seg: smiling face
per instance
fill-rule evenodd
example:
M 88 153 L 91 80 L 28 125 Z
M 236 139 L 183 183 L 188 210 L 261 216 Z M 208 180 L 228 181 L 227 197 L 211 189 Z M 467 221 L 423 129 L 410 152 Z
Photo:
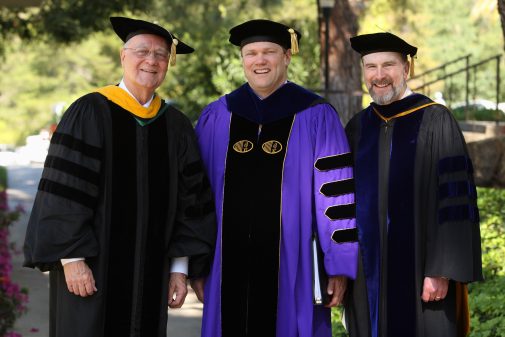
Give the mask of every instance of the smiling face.
M 142 104 L 148 101 L 154 93 L 155 89 L 159 87 L 164 80 L 168 67 L 168 59 L 160 58 L 155 56 L 156 54 L 161 55 L 169 50 L 166 40 L 160 36 L 149 34 L 141 34 L 133 37 L 127 42 L 121 51 L 121 62 L 124 72 L 123 77 L 125 84 L 128 89 L 137 99 Z M 140 49 L 145 49 L 151 52 L 146 56 L 142 56 L 134 51 Z
M 378 52 L 365 55 L 362 59 L 364 70 L 364 80 L 369 92 L 375 103 L 382 105 L 386 105 L 398 100 L 402 97 L 407 87 L 407 80 L 409 68 L 409 64 L 401 54 L 394 52 Z
M 244 73 L 249 84 L 256 94 L 262 98 L 267 97 L 282 85 L 287 79 L 287 71 L 291 58 L 291 50 L 285 50 L 278 44 L 271 42 L 254 42 L 244 45 L 241 50 Z

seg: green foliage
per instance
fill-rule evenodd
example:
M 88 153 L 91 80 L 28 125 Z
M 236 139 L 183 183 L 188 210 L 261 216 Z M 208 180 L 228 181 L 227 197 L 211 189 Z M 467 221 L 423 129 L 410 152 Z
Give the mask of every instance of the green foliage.
M 74 99 L 99 86 L 120 81 L 118 54 L 121 43 L 113 33 L 107 18 L 111 15 L 125 15 L 159 22 L 175 32 L 183 40 L 196 48 L 196 53 L 179 57 L 177 66 L 170 69 L 164 84 L 159 90 L 161 96 L 173 100 L 194 120 L 206 104 L 233 89 L 244 82 L 238 50 L 227 42 L 229 28 L 248 19 L 257 18 L 271 18 L 293 26 L 302 31 L 301 54 L 293 57 L 290 68 L 290 79 L 309 88 L 320 88 L 319 39 L 316 1 L 289 0 L 204 0 L 198 1 L 172 0 L 110 0 L 47 0 L 41 8 L 16 9 L 0 7 L 0 55 L 4 55 L 0 85 L 0 143 L 21 144 L 26 136 L 51 123 L 56 117 L 52 111 L 54 105 L 62 101 L 68 106 Z M 468 53 L 472 54 L 471 62 L 499 53 L 503 47 L 496 7 L 490 0 L 462 0 L 450 1 L 428 0 L 421 2 L 410 0 L 360 0 L 364 14 L 360 19 L 363 33 L 385 30 L 397 33 L 420 48 L 416 65 L 417 73 Z M 497 65 L 490 63 L 471 73 L 472 98 L 494 99 L 494 72 Z M 427 92 L 442 91 L 448 103 L 464 100 L 464 73 L 448 81 L 437 83 Z M 505 97 L 505 86 L 502 86 L 501 97 Z
M 176 101 L 186 114 L 195 120 L 204 106 L 220 96 L 233 90 L 245 82 L 242 69 L 239 49 L 228 42 L 230 28 L 247 20 L 261 18 L 277 20 L 300 29 L 303 36 L 301 43 L 301 53 L 292 58 L 289 76 L 290 80 L 309 87 L 318 87 L 319 74 L 318 38 L 316 17 L 317 11 L 315 1 L 310 3 L 305 0 L 297 0 L 293 1 L 281 0 L 269 2 L 258 0 L 241 1 L 227 0 L 206 0 L 189 3 L 183 0 L 170 1 L 170 6 L 166 6 L 164 2 L 158 1 L 156 6 L 146 17 L 160 18 L 159 22 L 163 23 L 184 41 L 196 49 L 195 53 L 179 57 L 177 66 L 169 70 L 167 78 L 159 91 L 162 95 Z M 188 19 L 198 17 L 198 20 Z
M 471 325 L 471 337 L 494 337 L 505 336 L 505 263 L 505 223 L 505 189 L 478 188 L 478 193 L 479 197 L 478 201 L 481 218 L 482 257 L 485 282 L 478 283 L 469 285 L 469 294 Z
M 0 78 L 0 143 L 23 145 L 25 137 L 31 134 L 37 134 L 42 128 L 46 128 L 58 118 L 54 111 L 55 105 L 59 103 L 67 107 L 78 97 L 98 87 L 119 82 L 121 78 L 121 69 L 118 56 L 120 46 L 111 34 L 106 35 L 98 33 L 82 43 L 65 46 L 59 44 L 38 42 L 28 43 L 17 38 L 9 45 L 4 61 L 0 66 L 0 71 L 4 74 Z
M 497 276 L 486 280 L 484 283 L 472 285 L 469 286 L 470 295 L 469 296 L 470 305 L 471 329 L 470 337 L 500 337 L 505 335 L 505 276 Z M 502 259 L 505 257 L 503 254 Z
M 108 18 L 113 13 L 129 10 L 147 10 L 152 5 L 152 0 L 110 0 L 106 1 L 98 0 L 47 0 L 42 2 L 42 6 L 36 8 L 8 7 L 4 6 L 0 7 L 0 38 L 6 39 L 15 35 L 28 40 L 49 38 L 56 41 L 67 43 L 84 39 L 90 34 L 108 28 Z
M 6 190 L 7 186 L 7 171 L 5 168 L 5 167 L 0 166 L 0 192 L 2 192 Z
M 505 121 L 505 113 L 501 111 L 497 111 L 493 109 L 488 109 L 470 108 L 466 111 L 465 107 L 459 107 L 451 110 L 454 116 L 458 120 L 465 120 L 488 121 Z
M 389 31 L 399 35 L 410 43 L 418 47 L 418 53 L 415 62 L 416 74 L 471 53 L 470 65 L 503 52 L 503 38 L 500 25 L 500 20 L 496 6 L 496 1 L 490 0 L 457 0 L 453 1 L 427 0 L 423 1 L 403 0 L 376 0 L 365 2 L 367 6 L 365 13 L 360 19 L 361 26 L 360 33 L 369 33 L 383 31 Z M 470 99 L 482 98 L 496 100 L 496 61 L 478 67 L 476 71 L 470 71 Z M 423 92 L 429 96 L 436 91 L 443 92 L 446 102 L 451 103 L 465 100 L 466 77 L 464 72 L 449 79 L 436 83 Z M 448 73 L 464 68 L 465 61 L 454 66 L 444 69 L 427 78 L 427 82 Z M 421 85 L 424 81 L 415 81 L 410 83 L 414 87 Z M 505 97 L 505 86 L 501 85 L 500 97 Z M 501 71 L 501 83 L 504 83 L 505 77 Z M 503 70 L 505 63 L 502 56 L 501 65 Z
M 332 333 L 333 337 L 343 337 L 348 336 L 348 335 L 342 323 L 342 316 L 343 312 L 342 307 L 338 307 L 336 308 L 332 308 L 331 314 L 332 326 Z
M 76 42 L 63 44 L 45 39 L 30 42 L 26 39 L 14 38 L 5 48 L 4 60 L 0 66 L 3 75 L 0 79 L 0 144 L 4 143 L 22 145 L 27 135 L 38 133 L 40 129 L 48 127 L 59 118 L 54 112 L 55 105 L 62 104 L 67 107 L 77 98 L 101 86 L 117 83 L 121 80 L 121 66 L 119 60 L 119 53 L 122 43 L 113 32 L 107 18 L 114 6 L 107 4 L 98 15 L 92 8 L 80 8 L 87 2 L 69 0 L 48 2 L 60 19 L 54 22 L 55 27 L 51 27 L 46 31 L 59 41 L 75 38 Z M 245 81 L 242 70 L 239 49 L 228 42 L 230 28 L 246 20 L 257 18 L 267 18 L 281 21 L 294 26 L 302 32 L 301 53 L 292 58 L 289 79 L 306 87 L 319 87 L 319 54 L 316 12 L 316 2 L 279 0 L 273 1 L 251 0 L 247 1 L 221 0 L 205 0 L 194 2 L 182 0 L 173 0 L 168 3 L 162 0 L 153 0 L 151 5 L 142 12 L 128 12 L 120 14 L 160 23 L 197 50 L 194 54 L 178 55 L 176 67 L 170 67 L 165 81 L 158 91 L 161 97 L 172 100 L 194 121 L 204 106 L 222 95 L 235 89 Z M 75 35 L 64 36 L 63 27 L 67 27 L 67 33 L 75 31 Z M 80 40 L 84 35 L 97 30 L 103 31 L 89 35 L 86 39 Z M 79 17 L 71 4 L 83 10 Z M 35 13 L 31 16 L 25 13 L 21 17 L 33 19 Z M 94 14 L 96 23 L 87 23 Z M 68 17 L 61 17 L 62 11 L 68 11 Z M 50 9 L 44 6 L 45 15 L 49 15 Z M 137 8 L 133 0 L 128 8 Z M 59 2 L 61 9 L 54 9 Z

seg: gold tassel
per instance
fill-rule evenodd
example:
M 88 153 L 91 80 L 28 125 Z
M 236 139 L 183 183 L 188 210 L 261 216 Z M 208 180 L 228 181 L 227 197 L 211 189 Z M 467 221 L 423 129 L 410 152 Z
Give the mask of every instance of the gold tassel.
M 291 39 L 291 51 L 293 55 L 298 53 L 299 52 L 299 48 L 298 44 L 297 35 L 293 28 L 289 28 L 288 31 L 290 33 Z
M 176 47 L 178 43 L 178 40 L 174 38 L 173 37 L 171 46 L 170 57 L 169 62 L 171 66 L 175 66 L 176 62 Z
M 410 64 L 410 76 L 411 78 L 415 76 L 414 65 L 414 57 L 412 56 L 410 56 L 411 61 Z

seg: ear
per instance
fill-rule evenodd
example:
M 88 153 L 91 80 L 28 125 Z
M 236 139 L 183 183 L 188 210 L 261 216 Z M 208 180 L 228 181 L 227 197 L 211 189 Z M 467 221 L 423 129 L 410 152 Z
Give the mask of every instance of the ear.
M 121 48 L 120 51 L 120 59 L 122 66 L 126 55 L 125 49 Z
M 409 60 L 405 61 L 404 68 L 404 78 L 405 80 L 408 79 L 409 75 L 409 73 L 411 65 L 409 61 L 407 61 Z
M 285 53 L 285 64 L 287 67 L 290 63 L 292 55 L 291 49 L 287 49 Z

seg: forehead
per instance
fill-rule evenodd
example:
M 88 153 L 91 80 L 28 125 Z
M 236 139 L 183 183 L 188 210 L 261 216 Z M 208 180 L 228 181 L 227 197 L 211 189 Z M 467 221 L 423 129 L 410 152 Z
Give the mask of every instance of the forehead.
M 399 53 L 395 52 L 391 52 L 387 51 L 389 52 L 380 52 L 372 53 L 362 56 L 363 64 L 378 64 L 388 62 L 394 62 L 403 63 L 403 55 Z
M 282 50 L 282 47 L 278 44 L 271 42 L 263 41 L 259 42 L 248 43 L 241 48 L 242 52 L 260 50 L 269 49 L 273 49 Z
M 151 34 L 138 34 L 140 35 L 136 35 L 129 40 L 128 39 L 128 44 L 136 46 L 145 45 L 154 45 L 158 47 L 168 48 L 168 45 L 166 40 L 162 37 L 157 35 Z

